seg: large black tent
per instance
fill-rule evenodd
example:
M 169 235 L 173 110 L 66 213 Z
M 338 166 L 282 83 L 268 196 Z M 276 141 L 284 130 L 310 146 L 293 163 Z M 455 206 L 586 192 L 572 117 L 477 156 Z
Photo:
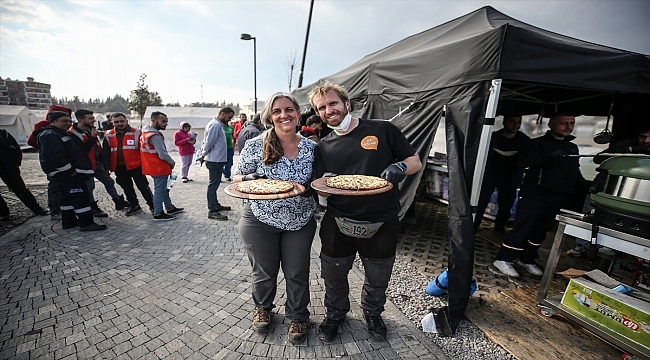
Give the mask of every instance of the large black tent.
M 350 94 L 354 115 L 366 118 L 389 119 L 400 128 L 417 150 L 424 164 L 427 158 L 441 117 L 445 116 L 449 178 L 449 223 L 450 253 L 448 261 L 450 286 L 448 314 L 452 330 L 456 328 L 467 306 L 474 259 L 474 235 L 470 199 L 480 183 L 494 118 L 498 114 L 511 113 L 526 114 L 547 114 L 567 110 L 576 114 L 605 116 L 613 114 L 613 134 L 620 138 L 631 136 L 642 123 L 650 120 L 650 109 L 645 105 L 650 103 L 650 56 L 644 55 L 586 42 L 537 28 L 509 17 L 490 7 L 484 7 L 469 14 L 407 38 L 365 57 L 346 69 L 318 81 L 328 80 L 345 86 Z M 411 176 L 400 186 L 402 213 L 412 204 L 420 175 Z M 307 96 L 311 86 L 307 85 L 294 91 L 305 111 L 310 109 Z

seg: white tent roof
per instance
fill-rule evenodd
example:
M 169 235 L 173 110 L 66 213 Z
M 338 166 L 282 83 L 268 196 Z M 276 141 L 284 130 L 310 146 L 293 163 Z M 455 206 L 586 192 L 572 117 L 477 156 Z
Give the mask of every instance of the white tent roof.
M 35 116 L 31 110 L 24 106 L 6 105 L 0 105 L 0 128 L 8 131 L 16 140 L 21 147 L 27 147 L 27 139 L 31 133 L 35 124 L 39 119 Z
M 149 124 L 152 112 L 159 111 L 167 115 L 169 122 L 167 128 L 170 129 L 178 129 L 181 122 L 188 122 L 192 128 L 204 128 L 210 120 L 218 115 L 220 108 L 187 107 L 174 107 L 152 106 L 148 106 L 143 119 L 143 124 Z

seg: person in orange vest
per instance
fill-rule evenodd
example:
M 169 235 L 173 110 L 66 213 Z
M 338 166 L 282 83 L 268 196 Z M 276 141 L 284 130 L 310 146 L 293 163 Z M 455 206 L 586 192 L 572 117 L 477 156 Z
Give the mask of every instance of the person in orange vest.
M 107 175 L 105 170 L 101 161 L 101 146 L 97 137 L 98 131 L 95 125 L 96 121 L 92 111 L 84 109 L 80 109 L 74 112 L 78 122 L 69 129 L 69 133 L 75 135 L 81 139 L 83 143 L 94 170 L 94 176 L 88 179 L 88 186 L 94 217 L 105 217 L 109 216 L 99 208 L 96 200 L 93 195 L 95 184 L 94 178 L 99 180 L 103 185 L 115 204 L 115 210 L 123 210 L 131 205 L 124 200 L 123 196 L 119 195 L 115 187 L 115 183 L 111 177 Z
M 140 133 L 139 129 L 131 128 L 125 114 L 117 112 L 112 114 L 111 118 L 114 128 L 106 131 L 103 143 L 103 158 L 104 168 L 115 173 L 116 177 L 116 181 L 123 189 L 128 202 L 131 206 L 125 214 L 127 216 L 133 215 L 141 211 L 138 199 L 133 186 L 134 181 L 153 214 L 153 195 L 149 185 L 148 181 L 142 172 L 142 167 L 141 156 L 139 147 Z
M 61 220 L 60 198 L 61 194 L 59 192 L 59 186 L 54 178 L 46 174 L 48 181 L 48 206 L 52 220 Z M 38 150 L 39 146 L 37 136 L 40 132 L 39 130 L 44 128 L 50 126 L 50 122 L 47 116 L 42 120 L 38 121 L 34 126 L 33 130 L 28 139 L 27 143 Z M 72 115 L 72 110 L 68 107 L 61 105 L 52 105 L 48 110 L 48 114 L 56 111 L 65 112 L 70 116 Z
M 171 201 L 167 185 L 168 180 L 172 172 L 175 162 L 168 153 L 161 130 L 165 130 L 168 123 L 168 119 L 165 113 L 156 111 L 151 114 L 151 125 L 147 125 L 143 128 L 140 140 L 140 146 L 142 166 L 142 174 L 152 176 L 154 183 L 154 189 L 153 202 L 154 206 L 153 217 L 153 221 L 163 221 L 177 219 L 174 214 L 182 212 L 183 208 L 175 207 Z M 167 212 L 164 211 L 163 204 Z

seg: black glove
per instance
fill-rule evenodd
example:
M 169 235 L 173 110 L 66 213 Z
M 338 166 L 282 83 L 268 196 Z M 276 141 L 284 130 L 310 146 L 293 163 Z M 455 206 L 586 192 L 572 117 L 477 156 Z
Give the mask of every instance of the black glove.
M 334 177 L 339 175 L 334 173 L 328 172 L 327 172 L 323 174 L 323 177 Z
M 385 169 L 383 171 L 380 176 L 385 179 L 394 184 L 396 184 L 403 180 L 406 176 L 405 171 L 406 170 L 404 165 L 396 163 L 390 165 Z
M 559 158 L 568 156 L 570 154 L 568 154 L 564 151 L 559 149 L 550 153 L 550 157 L 553 158 Z
M 259 179 L 265 179 L 267 178 L 266 175 L 256 173 L 252 173 L 244 176 L 242 180 L 245 181 L 247 181 Z

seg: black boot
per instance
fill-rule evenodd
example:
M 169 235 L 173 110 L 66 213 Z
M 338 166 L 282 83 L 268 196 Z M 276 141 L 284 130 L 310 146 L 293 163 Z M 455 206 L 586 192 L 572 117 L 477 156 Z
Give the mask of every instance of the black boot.
M 79 226 L 79 231 L 84 232 L 94 231 L 98 231 L 105 230 L 107 227 L 107 225 L 103 224 L 102 225 L 92 222 L 93 223 L 83 226 Z
M 115 204 L 115 210 L 122 210 L 131 206 L 129 202 L 124 199 L 123 195 L 120 195 L 119 198 L 113 200 Z
M 100 218 L 104 218 L 109 216 L 101 210 L 98 206 L 97 202 L 96 201 L 89 204 L 91 205 L 92 213 L 93 217 Z

